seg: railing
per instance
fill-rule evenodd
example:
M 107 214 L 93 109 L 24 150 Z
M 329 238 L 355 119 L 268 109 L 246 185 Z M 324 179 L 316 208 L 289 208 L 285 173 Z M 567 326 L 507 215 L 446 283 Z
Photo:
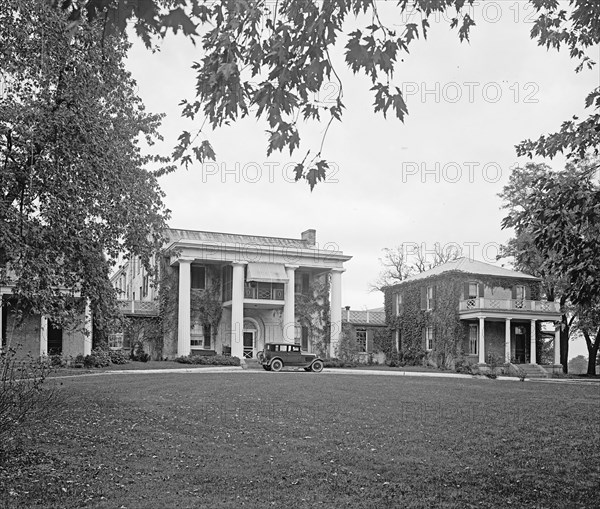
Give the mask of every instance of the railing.
M 382 325 L 386 325 L 385 318 L 385 313 L 381 311 L 357 310 L 351 310 L 343 309 L 342 312 L 342 320 L 351 323 L 365 324 Z
M 145 315 L 158 315 L 158 303 L 154 301 L 145 301 L 123 300 L 119 300 L 118 303 L 119 310 L 124 314 Z
M 560 313 L 560 307 L 558 302 L 540 301 L 520 299 L 498 299 L 483 297 L 476 297 L 460 301 L 459 306 L 459 311 L 481 310 L 479 309 L 506 311 L 523 311 L 555 313 Z
M 270 300 L 284 300 L 284 288 L 282 283 L 258 283 L 255 285 L 244 284 L 244 298 L 247 299 Z

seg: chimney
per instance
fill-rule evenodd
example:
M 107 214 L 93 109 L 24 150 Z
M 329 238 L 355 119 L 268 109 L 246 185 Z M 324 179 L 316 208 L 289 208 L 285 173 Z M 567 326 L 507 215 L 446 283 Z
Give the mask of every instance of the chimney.
M 306 242 L 308 246 L 315 246 L 316 244 L 316 230 L 312 229 L 309 229 L 301 233 L 301 240 L 305 241 Z

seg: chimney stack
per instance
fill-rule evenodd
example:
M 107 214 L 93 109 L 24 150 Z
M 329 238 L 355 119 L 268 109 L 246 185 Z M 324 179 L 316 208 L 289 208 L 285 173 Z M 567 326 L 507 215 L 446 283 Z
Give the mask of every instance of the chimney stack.
M 316 244 L 316 230 L 314 229 L 309 229 L 301 233 L 301 240 L 302 240 L 306 242 L 308 246 L 315 246 Z

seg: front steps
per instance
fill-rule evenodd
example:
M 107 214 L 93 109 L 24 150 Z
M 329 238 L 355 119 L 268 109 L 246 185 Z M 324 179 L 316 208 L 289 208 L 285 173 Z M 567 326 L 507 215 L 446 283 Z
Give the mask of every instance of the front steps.
M 544 368 L 539 365 L 535 364 L 517 364 L 509 363 L 508 368 L 509 374 L 516 376 L 521 376 L 525 375 L 526 378 L 550 378 L 549 374 Z

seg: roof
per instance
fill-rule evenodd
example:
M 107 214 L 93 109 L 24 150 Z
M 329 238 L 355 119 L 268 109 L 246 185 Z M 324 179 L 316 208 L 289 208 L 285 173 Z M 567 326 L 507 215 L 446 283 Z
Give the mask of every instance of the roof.
M 461 257 L 418 274 L 411 276 L 407 278 L 399 284 L 424 279 L 433 276 L 439 275 L 450 272 L 459 272 L 468 274 L 485 275 L 523 279 L 540 280 L 537 277 L 520 272 L 507 269 L 476 260 L 465 257 Z
M 237 234 L 177 229 L 168 228 L 164 231 L 168 244 L 182 240 L 190 240 L 210 243 L 259 245 L 266 246 L 287 247 L 305 249 L 316 248 L 304 240 L 287 238 Z

